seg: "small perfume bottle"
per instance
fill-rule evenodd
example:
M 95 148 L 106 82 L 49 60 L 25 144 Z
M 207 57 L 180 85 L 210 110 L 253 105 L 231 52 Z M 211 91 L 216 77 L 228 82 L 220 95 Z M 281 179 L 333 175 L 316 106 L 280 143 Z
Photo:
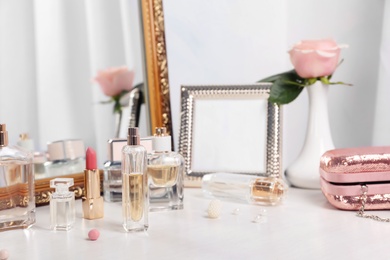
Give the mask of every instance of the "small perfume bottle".
M 153 152 L 148 155 L 148 169 L 149 187 L 150 211 L 170 210 L 183 209 L 183 184 L 184 160 L 183 156 L 178 153 L 171 151 L 171 136 L 167 135 L 165 127 L 155 128 L 155 134 L 152 140 L 153 144 Z
M 18 147 L 8 146 L 8 134 L 5 124 L 0 124 L 0 231 L 18 228 L 28 228 L 35 223 L 35 191 L 34 182 L 33 161 L 33 157 L 32 153 Z
M 202 188 L 205 195 L 209 197 L 216 197 L 244 201 L 255 204 L 266 205 L 276 205 L 281 203 L 287 191 L 288 187 L 281 178 L 271 177 L 265 177 L 250 175 L 227 173 L 215 173 L 204 175 L 202 179 Z
M 75 221 L 75 196 L 74 192 L 69 191 L 69 187 L 73 186 L 74 182 L 73 178 L 56 178 L 51 180 L 50 181 L 50 187 L 55 188 L 55 192 L 51 194 L 50 203 L 51 228 L 55 230 L 69 230 L 72 228 Z
M 148 227 L 148 214 L 149 208 L 148 189 L 147 185 L 148 181 L 147 174 L 147 152 L 145 147 L 140 145 L 140 138 L 138 128 L 129 127 L 128 132 L 127 145 L 123 147 L 122 152 L 122 199 L 123 221 L 123 226 L 126 231 L 146 231 Z

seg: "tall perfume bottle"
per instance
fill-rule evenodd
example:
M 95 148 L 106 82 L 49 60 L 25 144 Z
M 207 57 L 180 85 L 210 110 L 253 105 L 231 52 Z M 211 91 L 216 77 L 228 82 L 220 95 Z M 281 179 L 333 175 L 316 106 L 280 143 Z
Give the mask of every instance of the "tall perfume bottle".
M 121 165 L 122 151 L 123 147 L 127 144 L 127 139 L 110 139 L 108 142 L 108 160 L 104 164 L 104 179 L 103 183 L 104 195 L 104 200 L 108 202 L 117 202 L 122 201 L 122 169 Z M 147 152 L 152 150 L 152 142 L 151 137 L 147 137 L 143 138 L 140 138 L 140 144 L 146 148 Z
M 148 184 L 147 169 L 147 152 L 145 147 L 140 145 L 140 138 L 138 128 L 129 127 L 128 132 L 127 145 L 123 147 L 122 152 L 122 199 L 123 221 L 123 226 L 126 231 L 146 231 L 148 227 L 148 214 L 149 208 L 148 189 L 147 182 Z
M 152 139 L 153 147 L 153 152 L 148 155 L 148 167 L 149 187 L 150 211 L 172 210 L 181 209 L 183 208 L 183 184 L 184 160 L 183 156 L 178 153 L 171 151 L 171 136 L 166 133 L 166 127 L 155 128 L 154 138 Z
M 55 192 L 51 194 L 50 203 L 51 228 L 55 230 L 69 230 L 72 228 L 75 221 L 75 196 L 74 192 L 69 191 L 69 187 L 73 186 L 74 182 L 73 178 L 56 178 L 51 180 L 50 181 L 50 187 L 55 188 Z
M 33 161 L 33 155 L 28 151 L 18 147 L 8 146 L 8 134 L 5 124 L 0 124 L 0 231 L 17 228 L 28 228 L 35 223 L 35 199 Z
M 205 195 L 209 197 L 215 197 L 234 200 L 243 201 L 250 203 L 264 205 L 276 205 L 282 202 L 287 191 L 288 187 L 281 178 L 271 177 L 264 177 L 251 175 L 227 173 L 214 173 L 204 175 L 202 179 L 202 188 Z

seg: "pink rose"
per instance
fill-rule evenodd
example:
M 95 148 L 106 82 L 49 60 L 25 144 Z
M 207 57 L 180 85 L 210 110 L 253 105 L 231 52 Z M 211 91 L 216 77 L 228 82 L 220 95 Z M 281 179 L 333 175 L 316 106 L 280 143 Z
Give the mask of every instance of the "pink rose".
M 123 66 L 123 67 L 110 68 L 106 70 L 99 70 L 94 80 L 98 82 L 104 94 L 111 97 L 118 95 L 123 91 L 130 91 L 133 86 L 134 75 L 134 71 L 129 71 L 127 67 Z
M 330 39 L 324 39 L 322 40 L 305 40 L 297 43 L 293 47 L 289 52 L 291 61 L 298 75 L 303 78 L 314 78 L 328 76 L 332 74 L 335 70 L 339 62 L 340 49 L 348 46 L 344 45 L 338 45 L 334 40 Z

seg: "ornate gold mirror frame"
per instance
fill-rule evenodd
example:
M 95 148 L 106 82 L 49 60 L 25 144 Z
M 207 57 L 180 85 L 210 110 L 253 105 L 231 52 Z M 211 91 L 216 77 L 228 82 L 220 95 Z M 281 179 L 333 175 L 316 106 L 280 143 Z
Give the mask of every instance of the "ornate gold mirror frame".
M 146 112 L 150 117 L 150 134 L 155 127 L 166 127 L 168 133 L 172 135 L 172 127 L 170 101 L 170 95 L 168 75 L 168 67 L 166 47 L 165 37 L 164 16 L 162 0 L 141 0 L 141 11 L 143 30 L 144 61 L 145 75 L 145 96 L 146 108 L 150 110 Z

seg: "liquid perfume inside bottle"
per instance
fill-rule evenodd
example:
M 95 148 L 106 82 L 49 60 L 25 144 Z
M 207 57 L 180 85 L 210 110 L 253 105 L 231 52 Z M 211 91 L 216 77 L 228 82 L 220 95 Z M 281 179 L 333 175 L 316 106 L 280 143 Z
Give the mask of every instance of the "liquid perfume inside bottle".
M 18 228 L 28 228 L 35 223 L 35 202 L 33 162 L 33 157 L 32 153 L 15 146 L 15 147 L 8 145 L 8 134 L 5 124 L 0 124 L 0 231 Z
M 166 133 L 166 128 L 162 127 L 163 128 L 156 128 L 154 136 L 152 140 L 153 146 L 153 152 L 149 153 L 148 158 L 149 195 L 150 201 L 150 211 L 172 210 L 181 209 L 183 208 L 183 184 L 184 158 L 178 153 L 171 151 L 171 136 Z
M 73 178 L 55 178 L 50 181 L 50 187 L 55 188 L 55 192 L 51 194 L 50 203 L 51 228 L 55 230 L 69 230 L 72 228 L 75 221 L 75 196 L 74 192 L 69 191 L 69 187 L 73 186 L 74 182 Z
M 147 185 L 148 181 L 147 171 L 147 153 L 145 147 L 140 145 L 140 139 L 138 131 L 138 128 L 129 127 L 128 132 L 128 138 L 127 145 L 123 147 L 122 152 L 122 201 L 123 223 L 124 229 L 129 232 L 134 231 L 145 231 L 148 227 L 148 218 L 149 206 L 148 189 Z
M 286 194 L 288 187 L 281 178 L 271 177 L 266 177 L 242 174 L 222 173 L 205 174 L 202 179 L 202 185 L 203 193 L 208 197 L 216 197 L 224 199 L 228 199 L 238 201 L 245 201 L 249 203 L 264 205 L 276 205 L 282 202 Z

